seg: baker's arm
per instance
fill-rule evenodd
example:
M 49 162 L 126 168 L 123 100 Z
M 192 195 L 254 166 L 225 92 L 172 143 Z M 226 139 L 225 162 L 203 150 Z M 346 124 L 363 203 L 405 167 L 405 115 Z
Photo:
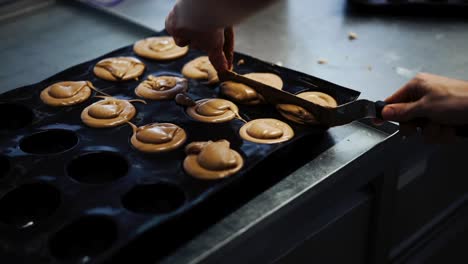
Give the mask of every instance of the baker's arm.
M 410 135 L 414 133 L 417 127 L 421 127 L 424 135 L 428 141 L 441 142 L 454 138 L 455 133 L 468 125 L 468 81 L 454 79 L 425 73 L 421 73 L 414 78 L 386 100 L 388 104 L 382 111 L 382 115 L 385 120 L 388 120 L 400 122 L 400 129 L 403 134 Z
M 245 18 L 276 0 L 239 0 L 235 1 L 227 0 L 178 0 L 166 19 L 166 29 L 171 36 L 172 34 L 178 46 L 184 46 L 189 45 L 194 48 L 207 52 L 211 62 L 217 71 L 223 71 L 231 68 L 234 48 L 234 32 L 232 26 L 240 22 Z

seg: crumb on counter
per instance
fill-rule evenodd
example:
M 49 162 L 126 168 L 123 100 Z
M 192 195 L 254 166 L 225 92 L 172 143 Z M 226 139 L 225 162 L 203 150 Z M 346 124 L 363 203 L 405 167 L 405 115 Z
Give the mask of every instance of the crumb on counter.
M 239 61 L 238 59 L 237 66 L 243 65 L 241 64 L 245 64 L 245 63 L 244 59 L 240 59 Z
M 358 38 L 358 35 L 354 32 L 349 32 L 348 35 L 348 39 L 350 40 L 354 40 Z
M 324 59 L 320 59 L 316 62 L 319 64 L 327 64 L 328 62 L 328 61 Z

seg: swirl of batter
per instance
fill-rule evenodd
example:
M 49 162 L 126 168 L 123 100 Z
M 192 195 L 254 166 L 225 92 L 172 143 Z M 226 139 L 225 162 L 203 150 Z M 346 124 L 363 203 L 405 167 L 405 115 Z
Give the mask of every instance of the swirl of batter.
M 195 106 L 187 107 L 187 114 L 191 117 L 198 121 L 202 122 L 211 123 L 220 123 L 227 122 L 235 118 L 239 118 L 239 111 L 237 106 L 231 102 L 227 100 L 216 98 L 212 98 L 208 99 L 202 99 L 197 101 Z
M 116 57 L 112 58 L 107 58 L 100 61 L 96 64 L 93 70 L 95 75 L 100 78 L 110 81 L 116 81 L 137 80 L 143 73 L 145 69 L 145 65 L 139 60 L 135 58 L 131 57 Z
M 110 97 L 106 97 L 102 100 L 94 103 L 84 109 L 81 114 L 81 118 L 83 122 L 87 125 L 91 127 L 97 128 L 114 127 L 122 124 L 127 122 L 133 118 L 136 114 L 136 110 L 129 100 L 122 100 Z
M 180 47 L 176 45 L 172 37 L 164 36 L 159 37 L 151 37 L 140 40 L 135 43 L 133 47 L 134 52 L 138 55 L 145 58 L 163 61 L 168 60 L 175 59 L 184 56 L 189 50 L 188 46 L 184 47 Z
M 220 140 L 215 142 L 211 141 L 205 142 L 194 142 L 187 145 L 185 149 L 187 156 L 183 163 L 184 170 L 190 175 L 196 178 L 206 180 L 214 180 L 224 178 L 232 175 L 238 172 L 243 166 L 244 162 L 242 156 L 236 151 L 230 148 L 230 143 L 226 140 Z
M 182 73 L 185 77 L 200 80 L 208 80 L 208 83 L 211 84 L 218 83 L 219 79 L 217 73 L 217 72 L 209 60 L 207 56 L 201 56 L 185 64 L 182 70 Z
M 228 97 L 234 101 L 242 104 L 253 105 L 265 103 L 265 99 L 252 88 L 244 84 L 234 82 L 230 81 L 226 81 L 221 84 L 221 91 L 224 95 Z M 283 82 L 281 78 L 275 74 L 267 73 L 250 73 L 248 74 L 244 74 L 243 76 L 254 80 L 268 85 L 281 90 L 283 86 Z
M 276 107 L 280 114 L 289 120 L 301 124 L 316 124 L 318 123 L 315 117 L 311 113 L 307 111 L 303 108 L 299 106 L 288 104 L 278 104 Z M 335 99 L 329 95 L 321 92 L 304 92 L 297 95 L 297 96 L 314 103 L 322 106 L 329 107 L 336 107 L 337 103 Z
M 46 104 L 52 106 L 66 106 L 75 105 L 80 103 L 88 99 L 91 95 L 94 88 L 91 82 L 87 81 L 65 81 L 53 84 L 49 86 L 42 91 L 40 95 L 41 100 Z
M 148 99 L 157 100 L 174 99 L 177 94 L 186 92 L 188 89 L 188 84 L 186 79 L 178 77 L 172 76 L 157 76 L 149 75 L 147 79 L 138 85 L 134 93 L 140 97 Z
M 134 132 L 131 138 L 131 144 L 137 149 L 143 152 L 152 153 L 169 151 L 177 148 L 184 144 L 186 140 L 187 136 L 185 130 L 174 124 L 168 123 L 154 123 L 143 126 L 137 127 L 130 123 L 132 126 Z
M 242 126 L 239 133 L 241 137 L 245 140 L 256 143 L 267 144 L 272 144 L 284 142 L 289 140 L 294 137 L 294 132 L 292 128 L 287 124 L 279 120 L 267 118 L 265 119 L 256 119 L 249 122 Z

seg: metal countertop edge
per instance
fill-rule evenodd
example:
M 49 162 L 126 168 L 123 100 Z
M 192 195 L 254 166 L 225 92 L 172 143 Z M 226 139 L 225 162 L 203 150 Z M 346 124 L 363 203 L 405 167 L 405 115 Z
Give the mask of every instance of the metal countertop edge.
M 340 141 L 278 183 L 259 195 L 237 210 L 192 240 L 187 244 L 176 251 L 177 253 L 168 257 L 157 263 L 185 263 L 194 264 L 201 263 L 207 259 L 210 255 L 226 246 L 230 242 L 240 237 L 256 226 L 265 221 L 281 210 L 298 200 L 307 194 L 319 184 L 362 156 L 371 149 L 391 138 L 397 133 L 387 134 L 377 130 L 370 132 L 372 129 L 366 130 L 367 126 L 358 122 L 354 122 L 349 126 L 356 126 L 357 131 Z M 280 192 L 285 192 L 287 189 L 288 197 L 282 196 L 274 201 L 271 200 Z M 346 160 L 336 159 L 336 153 L 346 153 Z M 204 249 L 200 248 L 201 245 L 207 245 Z M 325 167 L 329 168 L 325 171 L 321 169 Z M 203 252 L 200 256 L 195 252 Z M 362 143 L 356 147 L 356 142 Z M 207 238 L 210 243 L 204 243 Z M 292 183 L 294 188 L 289 187 Z M 236 230 L 230 233 L 229 230 Z M 237 220 L 242 219 L 242 223 Z M 232 225 L 237 223 L 237 227 Z

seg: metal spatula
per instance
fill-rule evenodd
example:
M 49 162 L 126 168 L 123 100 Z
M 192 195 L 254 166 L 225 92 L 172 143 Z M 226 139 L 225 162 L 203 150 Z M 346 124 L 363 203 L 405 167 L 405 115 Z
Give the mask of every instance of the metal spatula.
M 282 90 L 277 89 L 249 78 L 243 76 L 231 71 L 225 71 L 218 74 L 221 81 L 232 81 L 245 84 L 250 87 L 263 96 L 268 103 L 275 104 L 291 104 L 299 106 L 310 112 L 321 125 L 329 127 L 344 125 L 358 119 L 369 118 L 382 118 L 381 113 L 386 103 L 382 101 L 373 102 L 368 100 L 361 99 L 341 105 L 335 108 L 328 107 L 324 107 L 301 98 Z

